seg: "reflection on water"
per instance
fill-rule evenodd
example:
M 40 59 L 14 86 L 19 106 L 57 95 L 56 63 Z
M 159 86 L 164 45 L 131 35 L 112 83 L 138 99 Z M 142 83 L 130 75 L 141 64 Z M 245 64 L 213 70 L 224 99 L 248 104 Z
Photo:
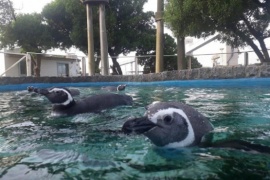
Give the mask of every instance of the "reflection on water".
M 77 115 L 72 117 L 50 117 L 51 104 L 43 97 L 22 91 L 14 92 L 0 92 L 0 178 L 5 179 L 113 179 L 197 179 L 270 179 L 270 156 L 265 154 L 257 154 L 235 150 L 203 148 L 192 147 L 175 150 L 171 149 L 165 150 L 153 147 L 150 141 L 143 136 L 127 136 L 120 132 L 122 124 L 130 117 L 138 117 L 143 115 L 145 111 L 144 107 L 154 101 L 179 101 L 189 104 L 210 119 L 215 128 L 214 135 L 215 140 L 236 138 L 270 146 L 270 93 L 268 88 L 205 88 L 157 87 L 135 87 L 129 86 L 124 93 L 131 95 L 135 101 L 133 106 L 118 107 L 113 109 L 105 110 L 99 114 L 90 113 Z M 101 93 L 98 88 L 82 87 L 80 97 Z

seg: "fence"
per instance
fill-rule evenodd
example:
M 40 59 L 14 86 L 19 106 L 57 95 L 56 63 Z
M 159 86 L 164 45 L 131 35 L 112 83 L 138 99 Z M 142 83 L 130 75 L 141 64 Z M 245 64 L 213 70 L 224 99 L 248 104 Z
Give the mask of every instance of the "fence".
M 232 53 L 221 52 L 205 54 L 192 54 L 193 58 L 186 62 L 185 63 L 184 68 L 188 69 L 198 67 L 194 58 L 204 67 L 229 66 L 239 66 L 251 64 L 259 64 L 260 62 L 256 55 L 253 51 L 236 51 Z M 148 55 L 146 56 L 121 56 L 117 59 L 124 75 L 135 75 L 147 73 L 154 73 L 155 69 L 155 55 Z M 31 76 L 31 58 L 28 53 L 24 54 L 20 53 L 0 52 L 0 54 L 11 55 L 17 55 L 17 59 L 14 63 L 4 67 L 1 63 L 5 63 L 3 59 L 4 57 L 0 58 L 0 76 L 6 75 L 8 77 L 7 72 L 13 69 L 19 69 L 18 67 L 24 62 L 26 63 L 25 68 L 26 68 L 25 72 L 28 72 L 23 76 Z M 80 56 L 60 55 L 47 55 L 48 56 L 52 56 L 66 58 L 69 60 L 72 59 L 77 59 L 76 64 L 77 62 L 78 69 L 76 69 L 76 76 L 83 76 L 87 75 L 88 64 L 86 57 Z M 165 70 L 170 70 L 177 69 L 177 55 L 164 55 L 164 64 Z M 109 57 L 109 64 L 112 65 L 111 59 Z M 111 67 L 109 72 L 112 73 Z M 17 77 L 22 75 L 18 74 Z
M 256 64 L 260 64 L 260 61 L 257 56 L 253 51 L 235 51 L 237 52 L 229 53 L 223 53 L 223 52 L 204 54 L 192 54 L 192 59 L 187 61 L 185 65 L 184 66 L 185 69 L 195 68 L 199 65 L 194 62 L 195 58 L 196 58 L 199 63 L 204 67 L 208 67 L 231 66 L 242 66 Z M 155 55 L 151 55 L 153 56 L 130 56 L 120 57 L 119 56 L 118 61 L 122 69 L 124 75 L 133 75 L 147 73 L 152 73 L 154 72 L 155 64 Z M 172 68 L 177 69 L 177 55 L 164 55 L 164 66 L 168 68 L 164 70 L 172 70 Z M 140 59 L 144 59 L 145 61 L 149 60 L 147 61 L 153 60 L 147 64 L 152 66 L 150 67 L 146 67 L 139 64 L 140 60 Z M 168 64 L 174 65 L 176 67 L 170 67 Z M 167 61 L 174 61 L 174 63 L 170 63 Z

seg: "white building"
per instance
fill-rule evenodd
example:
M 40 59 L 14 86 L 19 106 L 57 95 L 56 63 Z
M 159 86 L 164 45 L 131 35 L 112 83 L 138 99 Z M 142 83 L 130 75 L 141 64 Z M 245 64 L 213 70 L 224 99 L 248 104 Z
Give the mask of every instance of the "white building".
M 192 55 L 197 58 L 200 63 L 205 67 L 226 66 L 234 66 L 239 65 L 239 50 L 235 48 L 233 48 L 225 43 L 222 43 L 216 40 L 215 40 L 210 41 L 213 36 L 206 39 L 186 38 L 186 52 L 188 52 L 197 47 L 202 46 L 192 52 Z
M 222 44 L 224 45 L 220 47 L 220 54 L 213 55 L 211 59 L 213 60 L 213 67 L 218 66 L 234 66 L 238 65 L 238 57 L 239 59 L 238 51 L 239 53 L 238 49 L 232 47 L 225 44 Z
M 40 72 L 40 76 L 67 76 L 71 77 L 76 76 L 80 76 L 81 74 L 80 61 L 77 57 L 76 55 L 56 55 L 42 54 Z M 19 53 L 19 49 L 14 49 L 16 50 L 4 50 L 4 52 L 0 53 L 0 75 L 2 76 L 13 77 L 17 77 L 26 76 L 27 72 L 27 69 L 26 58 L 22 58 L 26 55 L 25 54 L 21 54 Z M 21 59 L 23 60 L 18 63 L 17 62 Z M 17 64 L 18 65 L 14 65 L 16 62 Z M 10 69 L 11 66 L 15 66 L 11 68 Z M 32 76 L 33 74 L 33 69 L 32 71 Z

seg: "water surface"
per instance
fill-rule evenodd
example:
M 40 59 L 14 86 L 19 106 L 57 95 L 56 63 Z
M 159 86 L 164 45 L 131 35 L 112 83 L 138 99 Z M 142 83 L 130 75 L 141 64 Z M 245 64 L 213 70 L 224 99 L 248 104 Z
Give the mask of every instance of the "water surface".
M 21 91 L 0 92 L 0 179 L 7 179 L 270 179 L 270 155 L 235 150 L 203 148 L 194 147 L 175 150 L 164 150 L 155 148 L 146 137 L 133 135 L 128 136 L 119 132 L 123 123 L 130 117 L 138 117 L 143 115 L 145 111 L 144 107 L 154 101 L 178 101 L 183 102 L 193 107 L 210 119 L 211 123 L 215 126 L 215 139 L 241 139 L 251 142 L 270 146 L 270 87 L 262 86 L 248 88 L 244 86 L 235 87 L 196 87 L 162 86 L 155 85 L 151 86 L 128 86 L 125 92 L 134 98 L 134 106 L 124 106 L 106 110 L 99 114 L 87 113 L 69 117 L 50 117 L 51 104 L 44 97 Z M 80 87 L 81 95 L 77 98 L 102 93 L 99 87 Z

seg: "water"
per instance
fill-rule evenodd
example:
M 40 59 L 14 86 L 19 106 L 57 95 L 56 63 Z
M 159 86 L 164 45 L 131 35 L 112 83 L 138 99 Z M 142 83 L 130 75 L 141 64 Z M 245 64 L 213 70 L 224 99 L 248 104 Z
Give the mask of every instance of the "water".
M 0 179 L 7 179 L 143 179 L 270 179 L 270 155 L 235 150 L 203 148 L 194 147 L 175 150 L 164 150 L 155 148 L 148 139 L 141 135 L 134 135 L 128 136 L 119 132 L 123 123 L 130 117 L 138 117 L 144 114 L 144 107 L 154 101 L 179 101 L 190 105 L 210 119 L 215 128 L 215 139 L 239 139 L 270 146 L 270 93 L 269 86 L 248 87 L 244 86 L 234 87 L 180 87 L 172 86 L 168 87 L 160 86 L 127 86 L 125 93 L 131 95 L 135 102 L 133 106 L 124 106 L 104 111 L 100 114 L 83 114 L 70 117 L 50 117 L 51 104 L 43 97 L 27 93 L 26 91 L 9 91 L 0 93 Z M 81 94 L 78 98 L 99 93 L 99 87 L 80 87 Z

